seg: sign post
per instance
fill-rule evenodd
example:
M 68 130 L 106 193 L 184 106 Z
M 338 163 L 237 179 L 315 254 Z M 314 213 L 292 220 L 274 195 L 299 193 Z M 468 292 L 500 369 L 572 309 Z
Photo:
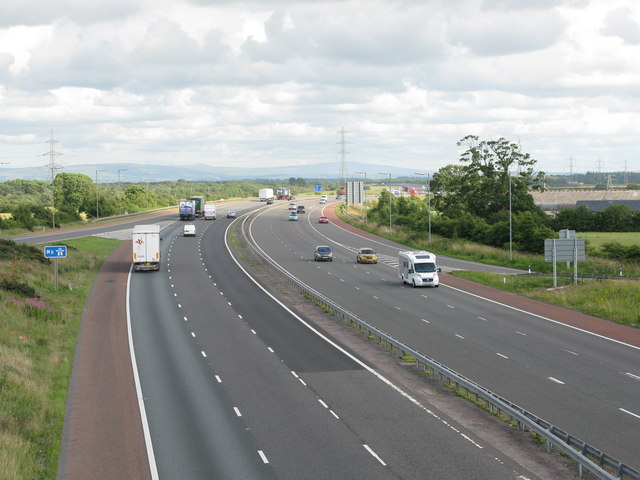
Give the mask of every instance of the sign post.
M 56 291 L 58 287 L 58 258 L 67 258 L 67 246 L 44 246 L 44 258 L 54 258 L 54 285 Z
M 585 243 L 584 239 L 574 238 L 545 239 L 544 248 L 544 253 L 545 261 L 554 263 L 553 264 L 554 287 L 558 286 L 557 285 L 556 261 L 574 262 L 574 284 L 577 284 L 577 261 L 585 261 Z

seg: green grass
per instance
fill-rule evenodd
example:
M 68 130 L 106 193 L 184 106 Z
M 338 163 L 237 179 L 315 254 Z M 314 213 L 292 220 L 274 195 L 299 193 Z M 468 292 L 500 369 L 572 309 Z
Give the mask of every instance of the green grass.
M 636 328 L 640 328 L 640 285 L 637 281 L 617 280 L 579 280 L 577 285 L 573 285 L 573 279 L 561 277 L 557 278 L 557 285 L 562 288 L 553 288 L 553 278 L 536 276 L 520 275 L 507 275 L 467 271 L 454 271 L 452 275 L 547 303 L 560 306 Z
M 33 479 L 54 479 L 56 475 L 67 395 L 80 320 L 85 303 L 99 267 L 119 242 L 114 240 L 90 237 L 66 242 L 69 247 L 68 258 L 59 259 L 59 290 L 54 290 L 54 264 L 44 265 L 22 257 L 0 261 L 0 277 L 14 284 L 25 284 L 35 289 L 37 298 L 29 299 L 12 290 L 0 289 L 0 387 L 0 477 L 4 480 Z M 33 250 L 43 252 L 41 245 Z M 74 289 L 68 290 L 70 280 Z
M 586 239 L 590 246 L 596 248 L 600 248 L 604 243 L 617 242 L 625 246 L 636 245 L 640 245 L 640 233 L 636 232 L 577 232 L 576 237 Z

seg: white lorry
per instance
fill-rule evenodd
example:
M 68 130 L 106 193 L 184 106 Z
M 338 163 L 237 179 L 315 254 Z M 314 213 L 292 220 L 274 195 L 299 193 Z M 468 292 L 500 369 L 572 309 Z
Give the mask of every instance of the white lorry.
M 442 270 L 436 266 L 436 256 L 432 253 L 425 251 L 400 251 L 398 260 L 399 272 L 399 276 L 403 283 L 411 283 L 414 287 L 425 286 L 439 287 L 439 278 L 438 273 Z
M 204 219 L 207 220 L 215 220 L 217 219 L 216 206 L 217 205 L 209 204 L 205 204 L 204 209 Z
M 160 249 L 160 225 L 156 224 L 151 224 L 147 225 L 135 225 L 132 233 L 133 253 L 132 258 L 134 271 L 149 270 L 160 270 L 160 262 L 161 258 Z
M 272 188 L 266 188 L 264 189 L 260 189 L 259 191 L 259 195 L 260 201 L 264 201 L 265 202 L 269 199 L 274 197 L 274 193 Z

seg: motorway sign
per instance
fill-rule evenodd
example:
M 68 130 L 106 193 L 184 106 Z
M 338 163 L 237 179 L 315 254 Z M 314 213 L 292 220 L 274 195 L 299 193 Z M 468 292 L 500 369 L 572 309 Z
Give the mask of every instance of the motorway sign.
M 321 192 L 322 190 L 322 185 L 314 185 L 314 192 Z
M 545 261 L 550 262 L 554 262 L 554 249 L 555 251 L 555 261 L 559 262 L 568 261 L 566 262 L 585 261 L 585 243 L 584 239 L 576 238 L 570 239 L 545 239 L 544 248 L 544 253 Z
M 44 246 L 44 258 L 67 258 L 67 246 Z

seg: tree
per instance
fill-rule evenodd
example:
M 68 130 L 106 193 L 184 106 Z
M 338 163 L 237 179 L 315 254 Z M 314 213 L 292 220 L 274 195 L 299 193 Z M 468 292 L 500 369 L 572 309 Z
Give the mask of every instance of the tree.
M 448 208 L 457 205 L 463 205 L 466 211 L 487 219 L 501 211 L 509 209 L 509 189 L 511 189 L 512 211 L 516 212 L 532 210 L 536 208 L 528 189 L 543 190 L 544 180 L 544 172 L 534 172 L 534 167 L 537 162 L 527 153 L 522 153 L 520 145 L 501 138 L 497 140 L 479 141 L 479 137 L 470 135 L 460 140 L 456 145 L 468 147 L 459 160 L 466 165 L 460 166 L 448 165 L 434 175 L 432 187 L 445 193 L 438 196 L 446 214 Z
M 54 194 L 55 208 L 73 214 L 77 214 L 83 212 L 91 211 L 92 205 L 95 210 L 95 200 L 96 196 L 95 187 L 91 178 L 83 174 L 71 173 L 60 173 L 55 177 L 54 184 Z

